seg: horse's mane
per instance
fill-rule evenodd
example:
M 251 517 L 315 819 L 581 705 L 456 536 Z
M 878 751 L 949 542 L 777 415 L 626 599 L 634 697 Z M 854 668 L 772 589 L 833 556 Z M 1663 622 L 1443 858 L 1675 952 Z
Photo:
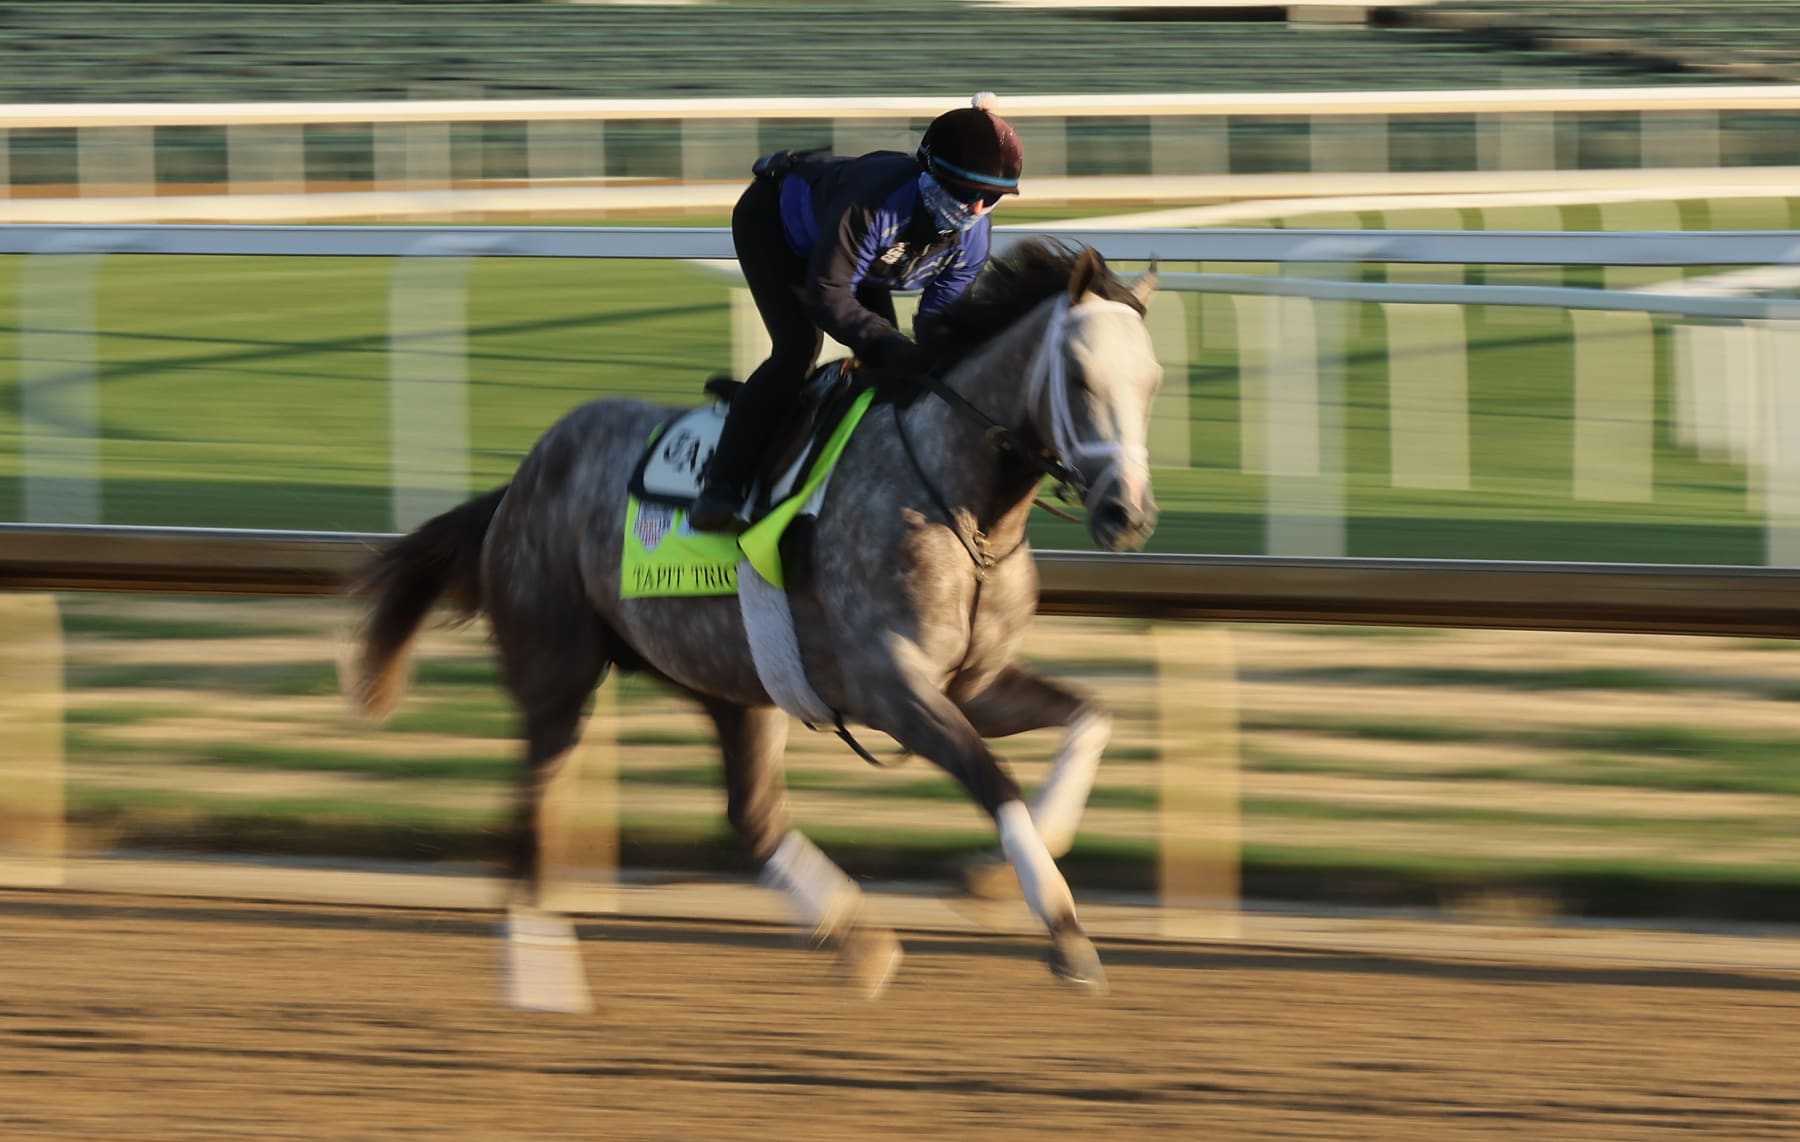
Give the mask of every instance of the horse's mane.
M 989 261 L 971 288 L 934 320 L 919 327 L 920 342 L 939 369 L 950 367 L 1025 316 L 1045 299 L 1068 290 L 1076 267 L 1086 248 L 1051 239 L 1032 239 Z M 1107 300 L 1123 302 L 1142 312 L 1143 304 L 1102 264 L 1093 289 Z

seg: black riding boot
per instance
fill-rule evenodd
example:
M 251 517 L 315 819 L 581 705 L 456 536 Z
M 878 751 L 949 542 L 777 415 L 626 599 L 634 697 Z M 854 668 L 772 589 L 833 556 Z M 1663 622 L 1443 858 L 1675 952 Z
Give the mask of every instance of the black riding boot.
M 743 530 L 747 523 L 739 514 L 744 507 L 747 493 L 734 486 L 716 483 L 709 478 L 690 508 L 688 519 L 691 529 L 697 532 L 735 532 Z
M 742 414 L 747 411 L 735 401 L 715 450 L 707 465 L 701 490 L 690 509 L 688 518 L 691 528 L 698 532 L 735 532 L 743 530 L 747 523 L 741 514 L 745 509 L 751 472 L 756 460 L 754 425 L 747 423 L 753 418 Z
M 818 333 L 807 325 L 810 340 L 802 344 L 800 353 L 788 348 L 785 355 L 773 356 L 753 371 L 734 397 L 716 448 L 707 464 L 701 491 L 688 515 L 691 528 L 699 532 L 740 531 L 748 524 L 741 516 L 766 445 L 792 411 L 794 401 L 810 366 L 809 352 L 816 354 Z M 776 348 L 786 348 L 785 339 Z

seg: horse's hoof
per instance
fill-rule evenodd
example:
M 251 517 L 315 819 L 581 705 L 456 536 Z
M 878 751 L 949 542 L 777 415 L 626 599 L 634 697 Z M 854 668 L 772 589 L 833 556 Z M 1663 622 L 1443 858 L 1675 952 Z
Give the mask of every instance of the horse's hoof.
M 1053 934 L 1049 957 L 1049 965 L 1054 975 L 1080 990 L 1091 995 L 1105 995 L 1108 991 L 1106 976 L 1096 949 L 1086 935 L 1078 929 L 1070 929 Z
M 1016 901 L 1024 898 L 1017 875 L 1011 864 L 1002 855 L 995 853 L 982 853 L 965 861 L 962 868 L 965 890 L 969 896 L 988 901 Z
M 903 955 L 902 946 L 893 932 L 886 927 L 857 924 L 843 937 L 838 950 L 838 969 L 845 983 L 868 999 L 879 998 L 896 972 Z

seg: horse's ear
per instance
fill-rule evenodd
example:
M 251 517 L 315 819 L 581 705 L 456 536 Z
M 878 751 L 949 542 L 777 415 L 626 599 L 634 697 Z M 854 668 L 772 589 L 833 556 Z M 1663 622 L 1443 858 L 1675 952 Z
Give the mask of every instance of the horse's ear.
M 1103 259 L 1093 247 L 1083 247 L 1071 274 L 1069 285 L 1069 296 L 1071 303 L 1079 303 L 1085 295 L 1091 292 L 1098 292 L 1097 288 L 1106 271 Z
M 1139 306 L 1147 308 L 1150 299 L 1158 285 L 1157 261 L 1153 258 L 1144 272 L 1140 274 L 1131 287 L 1131 293 Z

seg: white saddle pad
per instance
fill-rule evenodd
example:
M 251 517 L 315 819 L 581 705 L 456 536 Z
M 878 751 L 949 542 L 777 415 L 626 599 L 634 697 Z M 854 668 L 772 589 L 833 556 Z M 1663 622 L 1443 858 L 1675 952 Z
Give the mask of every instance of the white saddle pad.
M 726 407 L 715 401 L 681 414 L 658 438 L 647 455 L 641 473 L 641 485 L 645 495 L 662 500 L 681 502 L 690 501 L 698 495 L 703 470 L 713 454 L 725 423 Z

